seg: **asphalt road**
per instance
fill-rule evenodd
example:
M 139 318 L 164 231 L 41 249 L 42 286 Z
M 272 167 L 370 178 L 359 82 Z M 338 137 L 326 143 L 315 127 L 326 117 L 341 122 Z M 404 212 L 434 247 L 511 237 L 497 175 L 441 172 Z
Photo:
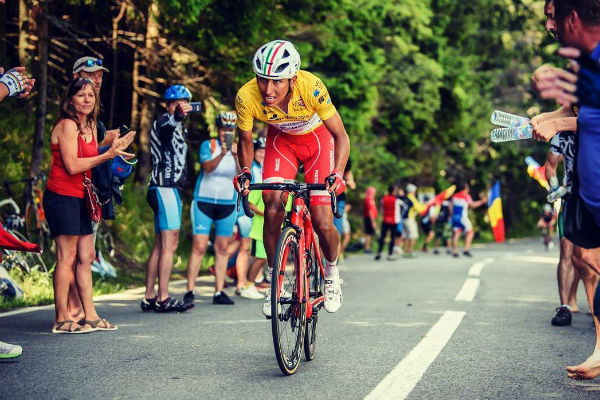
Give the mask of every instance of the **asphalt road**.
M 183 314 L 142 313 L 138 306 L 143 292 L 135 290 L 97 300 L 100 315 L 121 326 L 117 332 L 96 332 L 85 335 L 52 335 L 51 330 L 54 312 L 51 307 L 15 314 L 0 314 L 0 339 L 24 346 L 24 355 L 13 361 L 0 362 L 0 398 L 23 399 L 107 399 L 289 399 L 312 398 L 342 399 L 385 398 L 431 399 L 596 399 L 600 394 L 600 381 L 578 382 L 567 379 L 564 366 L 581 362 L 593 351 L 594 329 L 581 284 L 579 295 L 580 314 L 576 314 L 571 327 L 559 328 L 549 325 L 558 301 L 556 285 L 556 249 L 544 254 L 542 244 L 534 240 L 474 248 L 475 257 L 454 259 L 444 255 L 421 254 L 415 260 L 377 261 L 366 255 L 349 257 L 341 266 L 344 280 L 344 305 L 337 314 L 320 313 L 316 360 L 302 363 L 294 376 L 282 377 L 274 356 L 269 322 L 260 314 L 261 302 L 236 298 L 235 306 L 212 306 L 210 278 L 201 278 L 195 309 Z M 182 296 L 183 284 L 173 284 L 173 294 Z

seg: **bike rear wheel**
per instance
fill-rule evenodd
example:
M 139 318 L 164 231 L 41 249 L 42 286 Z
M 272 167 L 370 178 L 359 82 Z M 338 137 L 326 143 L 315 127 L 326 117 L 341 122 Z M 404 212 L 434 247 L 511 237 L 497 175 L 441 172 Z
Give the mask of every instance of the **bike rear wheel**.
M 280 236 L 276 249 L 271 288 L 271 313 L 272 333 L 275 352 L 280 369 L 286 375 L 294 374 L 300 362 L 306 322 L 306 302 L 299 302 L 299 291 L 297 274 L 299 270 L 301 257 L 299 253 L 299 244 L 293 228 L 285 227 Z
M 312 246 L 307 258 L 308 262 L 307 266 L 307 270 L 309 286 L 309 298 L 312 302 L 316 298 L 322 296 L 323 292 L 323 286 L 324 282 L 315 252 Z M 313 360 L 315 356 L 316 344 L 319 306 L 314 306 L 312 312 L 311 318 L 307 319 L 304 341 L 304 354 L 307 361 Z

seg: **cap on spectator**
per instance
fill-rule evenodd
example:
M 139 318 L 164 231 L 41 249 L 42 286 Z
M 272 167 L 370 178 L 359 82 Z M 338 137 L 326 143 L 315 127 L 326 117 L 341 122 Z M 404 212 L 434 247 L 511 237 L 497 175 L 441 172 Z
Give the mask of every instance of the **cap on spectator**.
M 74 63 L 73 68 L 73 72 L 74 74 L 78 73 L 82 71 L 89 72 L 94 72 L 100 70 L 107 72 L 109 72 L 109 70 L 103 66 L 103 60 L 95 57 L 86 56 L 80 58 Z
M 411 183 L 409 183 L 406 187 L 406 191 L 409 193 L 413 193 L 417 191 L 417 186 Z

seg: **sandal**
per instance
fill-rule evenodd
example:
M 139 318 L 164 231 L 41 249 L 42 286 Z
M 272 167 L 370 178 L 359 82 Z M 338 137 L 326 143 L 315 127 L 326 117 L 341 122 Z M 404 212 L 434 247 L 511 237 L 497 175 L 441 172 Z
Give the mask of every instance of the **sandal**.
M 91 320 L 86 320 L 85 319 L 84 324 L 90 325 L 94 330 L 113 331 L 118 330 L 118 326 L 114 325 L 107 320 L 102 318 L 99 319 L 90 321 Z M 99 326 L 100 323 L 104 323 L 104 327 Z
M 73 328 L 74 321 L 70 320 L 65 320 L 63 321 L 57 321 L 55 325 L 52 330 L 52 333 L 57 334 L 81 334 L 90 333 L 96 329 L 84 329 L 83 327 Z M 60 329 L 67 324 L 67 329 Z

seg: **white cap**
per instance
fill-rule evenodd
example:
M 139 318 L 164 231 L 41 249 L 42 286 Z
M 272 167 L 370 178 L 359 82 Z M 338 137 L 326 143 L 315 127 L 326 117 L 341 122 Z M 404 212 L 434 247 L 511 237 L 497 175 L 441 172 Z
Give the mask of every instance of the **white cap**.
M 413 193 L 417 191 L 417 186 L 411 183 L 408 183 L 406 187 L 406 191 L 409 193 Z

